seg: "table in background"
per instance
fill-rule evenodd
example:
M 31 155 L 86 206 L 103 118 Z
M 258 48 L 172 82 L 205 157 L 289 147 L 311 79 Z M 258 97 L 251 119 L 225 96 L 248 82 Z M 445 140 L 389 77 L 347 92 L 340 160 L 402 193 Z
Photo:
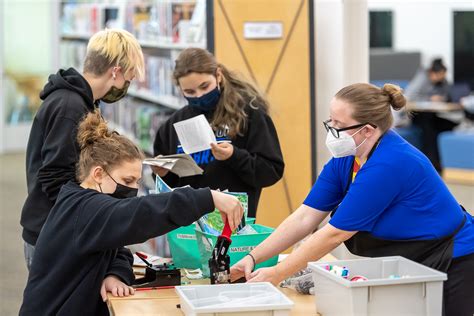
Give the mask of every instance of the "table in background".
M 406 107 L 406 111 L 421 112 L 431 112 L 442 113 L 449 112 L 462 111 L 463 109 L 462 105 L 457 103 L 438 102 L 428 101 L 421 102 L 407 102 Z

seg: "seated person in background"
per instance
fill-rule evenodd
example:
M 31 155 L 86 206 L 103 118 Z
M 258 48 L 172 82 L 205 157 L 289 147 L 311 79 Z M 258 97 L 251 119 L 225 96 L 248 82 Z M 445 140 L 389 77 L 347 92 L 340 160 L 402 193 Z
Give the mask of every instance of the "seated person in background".
M 405 92 L 406 97 L 410 101 L 433 101 L 444 102 L 448 101 L 449 89 L 449 85 L 446 78 L 447 69 L 441 58 L 432 60 L 431 67 L 427 70 L 421 69 L 410 82 Z
M 424 102 L 428 101 L 437 102 L 449 102 L 449 85 L 446 79 L 446 75 L 447 69 L 441 58 L 433 60 L 429 70 L 420 70 L 412 80 L 406 89 L 405 94 L 408 100 L 414 102 Z M 453 117 L 451 113 L 416 112 L 413 116 L 412 122 L 416 126 L 420 127 L 422 131 L 422 151 L 430 160 L 439 173 L 441 169 L 437 140 L 438 136 L 441 132 L 453 130 L 460 122 L 459 118 Z
M 77 141 L 81 148 L 77 170 L 78 184 L 72 180 L 63 186 L 38 238 L 35 254 L 24 294 L 20 315 L 108 315 L 106 291 L 115 296 L 128 296 L 135 291 L 129 287 L 135 280 L 132 268 L 133 258 L 131 252 L 123 246 L 142 242 L 180 227 L 188 225 L 216 208 L 220 210 L 223 220 L 228 220 L 233 231 L 237 227 L 243 214 L 243 208 L 236 198 L 207 188 L 198 189 L 184 188 L 163 194 L 136 197 L 138 185 L 142 172 L 143 153 L 127 138 L 109 130 L 97 110 L 89 114 L 79 126 Z

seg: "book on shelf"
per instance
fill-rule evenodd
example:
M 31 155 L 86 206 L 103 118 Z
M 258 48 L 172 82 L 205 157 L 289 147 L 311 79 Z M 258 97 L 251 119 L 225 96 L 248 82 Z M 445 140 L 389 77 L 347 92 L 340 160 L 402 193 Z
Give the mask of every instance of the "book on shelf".
M 146 34 L 149 27 L 149 24 L 151 12 L 151 6 L 143 4 L 140 5 L 130 6 L 130 10 L 132 16 L 132 20 L 130 24 L 126 24 L 129 26 L 129 30 L 133 30 L 138 39 L 146 38 Z
M 125 4 L 121 2 L 114 3 L 116 4 L 104 3 L 65 3 L 62 5 L 61 26 L 61 33 L 65 36 L 89 36 L 105 28 L 124 28 L 125 8 Z
M 171 25 L 172 35 L 172 43 L 176 43 L 180 42 L 180 36 L 185 34 L 180 34 L 180 26 L 181 22 L 190 21 L 192 17 L 195 5 L 195 3 L 171 3 L 172 19 Z
M 149 154 L 153 152 L 152 147 L 154 139 L 159 128 L 169 117 L 174 112 L 166 108 L 161 108 L 148 102 L 137 101 L 137 99 L 127 97 L 114 104 L 107 104 L 101 103 L 102 114 L 106 120 L 112 123 L 111 125 L 115 130 L 118 126 L 121 129 L 118 132 L 136 141 L 139 146 Z
M 165 155 L 167 156 L 160 155 L 153 158 L 148 158 L 143 161 L 143 163 L 148 165 L 160 167 L 166 169 L 175 174 L 179 177 L 184 177 L 198 175 L 202 175 L 203 171 L 196 163 L 190 155 L 184 154 L 175 154 L 171 155 Z

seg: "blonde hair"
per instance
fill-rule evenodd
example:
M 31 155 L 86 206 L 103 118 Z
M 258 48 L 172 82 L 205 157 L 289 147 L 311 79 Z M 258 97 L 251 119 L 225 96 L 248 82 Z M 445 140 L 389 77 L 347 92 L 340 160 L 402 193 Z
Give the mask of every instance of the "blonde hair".
M 118 66 L 122 67 L 124 73 L 132 71 L 139 80 L 143 80 L 145 76 L 145 67 L 143 54 L 140 45 L 134 36 L 127 31 L 119 29 L 105 29 L 94 34 L 90 39 L 87 48 L 86 56 L 84 64 L 84 72 L 92 73 L 99 76 L 104 74 L 110 67 Z
M 254 109 L 259 108 L 268 114 L 268 103 L 263 95 L 257 88 L 234 72 L 227 69 L 224 65 L 217 62 L 214 55 L 205 49 L 195 48 L 187 48 L 181 52 L 176 61 L 175 69 L 173 75 L 175 82 L 179 87 L 179 79 L 192 73 L 203 73 L 217 76 L 217 70 L 220 69 L 222 74 L 222 80 L 220 84 L 221 91 L 221 95 L 210 125 L 215 129 L 223 128 L 227 126 L 229 129 L 228 134 L 232 139 L 237 135 L 243 135 L 247 122 L 247 115 L 244 111 L 249 104 Z
M 144 153 L 128 138 L 108 129 L 107 123 L 102 117 L 99 110 L 88 114 L 79 125 L 77 136 L 77 141 L 80 147 L 80 153 L 79 160 L 76 167 L 77 179 L 80 182 L 84 181 L 89 174 L 91 169 L 96 166 L 100 166 L 105 170 L 109 171 L 118 165 L 125 161 L 144 160 Z
M 377 126 L 382 132 L 382 133 L 390 129 L 393 124 L 393 116 L 390 108 L 392 108 L 397 111 L 403 108 L 406 104 L 406 100 L 399 86 L 391 84 L 385 84 L 382 89 L 373 85 L 365 83 L 357 83 L 345 87 L 335 94 L 335 98 L 348 102 L 353 106 L 353 111 L 352 118 L 361 123 L 371 123 Z

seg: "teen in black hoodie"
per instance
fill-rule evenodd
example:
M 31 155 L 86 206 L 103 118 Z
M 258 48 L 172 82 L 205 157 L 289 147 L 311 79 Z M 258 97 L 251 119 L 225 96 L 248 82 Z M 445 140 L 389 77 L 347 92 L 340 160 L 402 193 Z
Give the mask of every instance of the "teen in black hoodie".
M 26 160 L 28 195 L 23 207 L 21 217 L 21 224 L 23 228 L 22 236 L 25 242 L 25 257 L 29 268 L 38 236 L 49 213 L 56 200 L 61 187 L 70 180 L 74 180 L 75 166 L 79 156 L 79 149 L 75 139 L 78 125 L 81 119 L 88 113 L 94 110 L 98 101 L 102 99 L 106 102 L 114 102 L 125 95 L 130 81 L 136 76 L 142 79 L 144 70 L 144 62 L 140 46 L 134 37 L 130 33 L 120 30 L 106 30 L 96 34 L 90 39 L 84 64 L 84 71 L 82 75 L 74 69 L 62 70 L 50 77 L 39 97 L 44 101 L 34 119 L 27 147 Z
M 78 139 L 81 149 L 77 172 L 80 185 L 71 181 L 62 187 L 56 202 L 45 223 L 36 245 L 36 251 L 24 295 L 23 303 L 19 315 L 109 315 L 105 302 L 107 290 L 115 296 L 127 296 L 134 293 L 130 286 L 135 278 L 132 270 L 133 256 L 123 245 L 139 243 L 195 221 L 216 207 L 221 211 L 224 220 L 228 219 L 232 230 L 238 225 L 243 212 L 242 207 L 236 198 L 218 192 L 202 189 L 183 188 L 170 193 L 140 197 L 136 197 L 138 182 L 141 176 L 143 154 L 131 141 L 124 137 L 109 131 L 99 112 L 88 115 L 79 128 Z
M 182 51 L 177 60 L 173 77 L 190 104 L 177 112 L 158 130 L 154 144 L 154 155 L 163 155 L 183 153 L 173 124 L 199 115 L 204 114 L 213 128 L 218 144 L 211 144 L 212 149 L 192 154 L 193 159 L 204 171 L 203 175 L 179 178 L 165 169 L 154 167 L 154 171 L 163 178 L 172 187 L 190 185 L 195 188 L 206 187 L 237 192 L 245 192 L 249 195 L 248 216 L 255 217 L 262 188 L 273 185 L 283 176 L 284 164 L 277 133 L 271 118 L 268 114 L 268 104 L 264 97 L 248 82 L 241 79 L 223 65 L 218 63 L 212 54 L 205 50 L 197 48 L 190 48 Z

